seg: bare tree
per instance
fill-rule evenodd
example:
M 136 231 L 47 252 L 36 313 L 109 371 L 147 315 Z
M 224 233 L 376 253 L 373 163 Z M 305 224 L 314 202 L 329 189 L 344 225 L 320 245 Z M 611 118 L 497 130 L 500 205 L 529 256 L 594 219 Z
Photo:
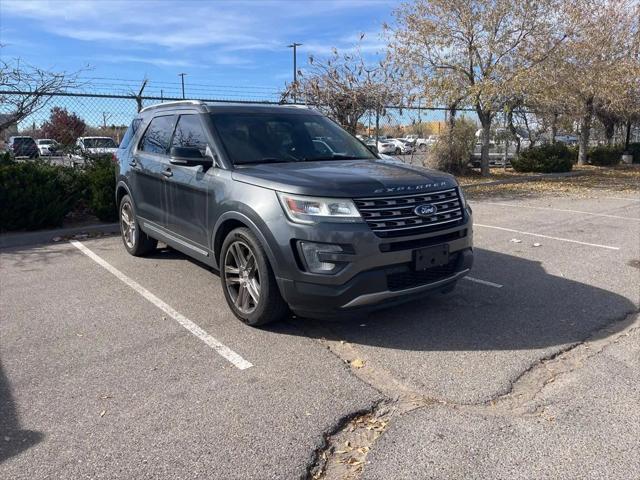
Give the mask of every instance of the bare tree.
M 578 164 L 584 164 L 587 160 L 587 151 L 594 117 L 598 116 L 603 123 L 607 135 L 612 138 L 617 118 L 632 118 L 638 111 L 638 103 L 633 100 L 637 95 L 640 76 L 639 40 L 640 36 L 640 6 L 636 0 L 563 0 L 561 11 L 568 34 L 566 41 L 555 51 L 549 62 L 534 72 L 532 85 L 539 99 L 557 113 L 563 111 L 571 115 L 579 124 L 579 149 Z
M 53 72 L 21 62 L 20 59 L 0 59 L 0 102 L 3 106 L 4 115 L 0 121 L 0 132 L 9 126 L 22 120 L 31 114 L 45 107 L 53 95 L 66 92 L 81 86 L 79 75 L 82 71 L 74 72 Z
M 386 59 L 369 62 L 363 56 L 359 47 L 352 52 L 340 54 L 335 48 L 327 60 L 319 60 L 313 57 L 309 57 L 308 68 L 304 71 L 299 71 L 297 85 L 289 84 L 282 97 L 283 102 L 294 96 L 308 104 L 313 105 L 335 120 L 352 133 L 356 132 L 358 121 L 368 112 L 375 113 L 377 121 L 376 129 L 379 129 L 379 117 L 385 114 L 385 107 L 391 104 L 400 104 L 402 100 L 402 90 L 397 79 L 398 73 L 392 70 Z
M 434 100 L 449 106 L 463 102 L 474 107 L 482 127 L 482 154 L 481 167 L 483 175 L 489 175 L 489 152 L 491 124 L 497 112 L 502 111 L 505 102 L 529 69 L 546 60 L 549 54 L 564 38 L 564 34 L 555 28 L 555 0 L 524 0 L 515 2 L 511 0 L 415 0 L 398 8 L 395 12 L 396 24 L 389 28 L 391 34 L 390 49 L 393 60 L 407 70 L 415 85 Z

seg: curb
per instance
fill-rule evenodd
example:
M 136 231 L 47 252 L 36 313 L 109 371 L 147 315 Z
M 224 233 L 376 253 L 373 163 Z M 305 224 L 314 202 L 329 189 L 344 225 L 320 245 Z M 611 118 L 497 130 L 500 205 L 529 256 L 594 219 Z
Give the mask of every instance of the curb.
M 10 233 L 0 234 L 0 249 L 37 245 L 49 243 L 76 236 L 81 239 L 99 234 L 108 234 L 119 233 L 120 228 L 118 223 L 110 223 L 108 224 L 97 224 L 78 227 L 65 228 L 28 232 Z M 59 238 L 60 240 L 53 240 Z
M 581 171 L 576 171 L 574 172 L 555 173 L 547 174 L 540 174 L 520 177 L 516 177 L 512 179 L 507 179 L 485 182 L 469 184 L 460 184 L 466 190 L 470 188 L 488 186 L 529 182 L 542 180 L 552 178 L 557 178 L 574 177 L 586 175 L 589 172 Z

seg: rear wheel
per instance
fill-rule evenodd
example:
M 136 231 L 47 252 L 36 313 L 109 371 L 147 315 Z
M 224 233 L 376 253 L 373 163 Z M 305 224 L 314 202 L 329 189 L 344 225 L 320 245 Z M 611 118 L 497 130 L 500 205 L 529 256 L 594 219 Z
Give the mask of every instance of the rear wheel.
M 423 152 L 427 150 L 427 145 L 423 143 L 418 146 L 418 151 L 419 149 L 422 153 Z
M 123 243 L 128 253 L 134 256 L 143 256 L 148 254 L 155 250 L 157 246 L 157 240 L 150 237 L 141 230 L 137 221 L 133 204 L 129 195 L 125 195 L 120 202 L 119 210 L 120 226 Z
M 264 325 L 284 318 L 288 311 L 288 307 L 280 293 L 271 267 L 261 244 L 254 234 L 247 228 L 237 228 L 229 233 L 223 243 L 220 256 L 220 276 L 226 301 L 234 314 L 245 323 L 252 326 Z
M 396 147 L 395 152 L 394 151 L 395 155 L 400 155 L 402 152 L 400 148 L 398 147 Z

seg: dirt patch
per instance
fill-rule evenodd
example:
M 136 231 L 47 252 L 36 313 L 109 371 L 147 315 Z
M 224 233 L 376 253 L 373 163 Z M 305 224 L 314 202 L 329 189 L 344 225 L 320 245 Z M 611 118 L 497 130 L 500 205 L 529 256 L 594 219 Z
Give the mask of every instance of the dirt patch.
M 640 198 L 640 168 L 633 166 L 623 166 L 612 168 L 605 168 L 586 166 L 575 169 L 583 174 L 577 176 L 554 178 L 542 177 L 538 179 L 533 179 L 525 182 L 483 186 L 484 181 L 469 177 L 458 178 L 462 185 L 475 185 L 466 191 L 468 197 L 475 199 L 491 197 L 512 198 L 524 197 L 557 196 L 566 196 L 591 197 L 600 195 L 604 192 L 623 197 Z M 509 178 L 509 173 L 499 176 L 492 176 L 487 180 L 492 181 Z M 510 176 L 514 179 L 523 174 Z

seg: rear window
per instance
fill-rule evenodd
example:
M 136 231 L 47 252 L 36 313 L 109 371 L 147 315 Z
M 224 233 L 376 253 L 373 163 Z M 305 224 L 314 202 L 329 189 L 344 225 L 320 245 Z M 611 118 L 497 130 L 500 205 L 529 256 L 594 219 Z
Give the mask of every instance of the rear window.
M 130 125 L 120 143 L 119 148 L 127 148 L 132 139 L 135 135 L 142 121 L 140 118 L 135 118 Z
M 110 138 L 85 138 L 83 141 L 85 148 L 114 148 L 117 146 L 114 140 Z
M 25 137 L 21 137 L 19 138 L 15 138 L 14 140 L 14 144 L 17 145 L 24 146 L 28 146 L 35 145 L 35 141 L 31 138 Z

